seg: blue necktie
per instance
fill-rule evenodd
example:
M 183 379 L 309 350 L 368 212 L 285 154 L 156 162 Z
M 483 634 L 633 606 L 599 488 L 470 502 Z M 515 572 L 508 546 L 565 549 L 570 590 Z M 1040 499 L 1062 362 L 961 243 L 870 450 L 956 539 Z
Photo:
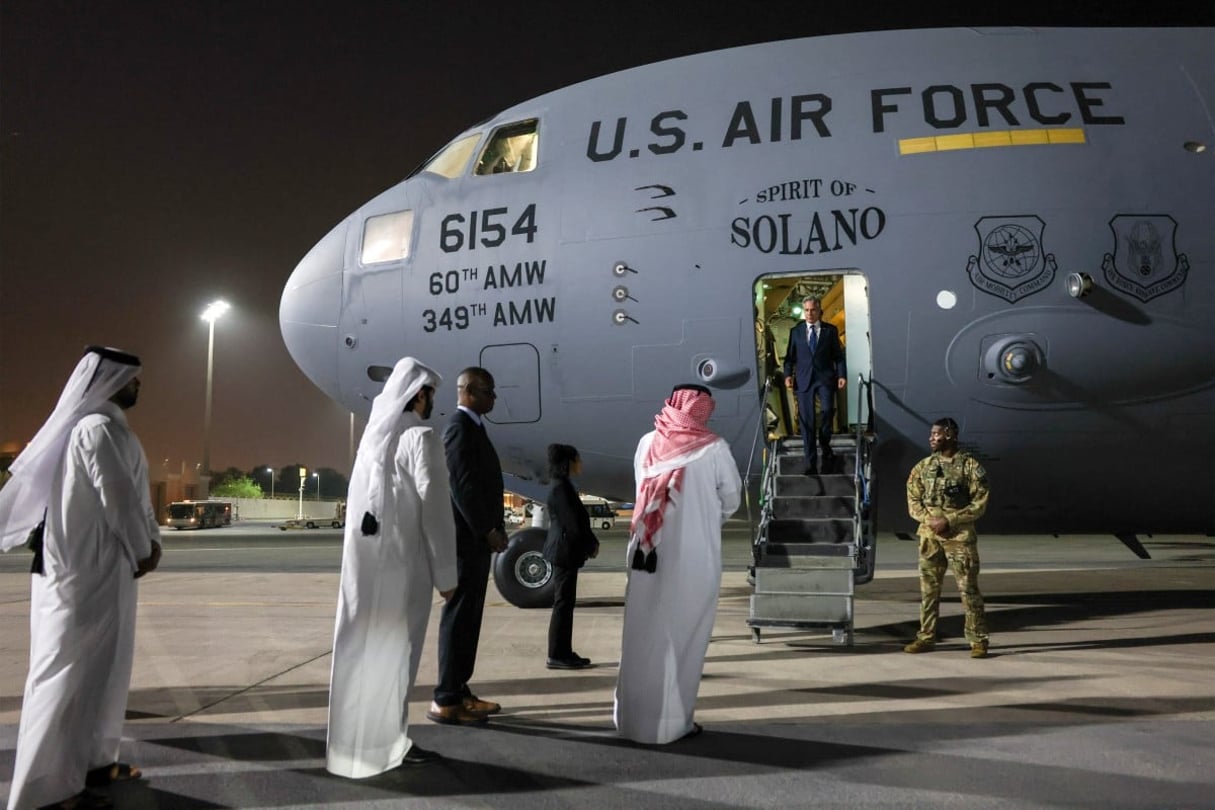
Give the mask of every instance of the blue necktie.
M 810 350 L 812 354 L 816 351 L 817 340 L 816 337 L 816 330 L 814 326 L 808 326 L 808 341 Z

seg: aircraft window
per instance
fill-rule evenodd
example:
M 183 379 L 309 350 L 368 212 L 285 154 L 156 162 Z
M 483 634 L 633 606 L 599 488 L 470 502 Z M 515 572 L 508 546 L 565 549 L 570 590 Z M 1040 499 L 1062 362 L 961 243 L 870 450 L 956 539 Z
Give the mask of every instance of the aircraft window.
M 451 143 L 436 155 L 423 167 L 422 171 L 434 173 L 450 179 L 459 176 L 465 169 L 482 133 L 474 133 Z
M 477 163 L 475 174 L 480 175 L 532 171 L 536 164 L 536 150 L 538 138 L 538 118 L 501 127 L 494 132 Z
M 365 221 L 360 263 L 366 265 L 396 261 L 406 258 L 410 253 L 413 218 L 413 210 L 409 210 L 371 217 Z

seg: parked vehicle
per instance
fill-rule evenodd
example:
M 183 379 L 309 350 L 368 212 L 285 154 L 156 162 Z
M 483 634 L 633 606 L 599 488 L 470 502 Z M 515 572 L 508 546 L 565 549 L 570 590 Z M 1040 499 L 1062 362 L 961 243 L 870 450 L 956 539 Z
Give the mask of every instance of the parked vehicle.
M 283 531 L 298 529 L 316 529 L 320 527 L 320 522 L 311 518 L 299 519 L 293 518 L 284 521 L 278 525 L 278 528 Z
M 232 502 L 217 500 L 200 500 L 198 501 L 182 501 L 170 503 L 168 508 L 169 514 L 168 525 L 177 530 L 188 528 L 199 529 L 214 528 L 231 524 L 232 514 Z
M 344 528 L 346 516 L 346 503 L 338 500 L 335 507 L 335 511 L 333 517 L 307 517 L 286 519 L 277 526 L 282 531 L 297 529 L 316 529 L 325 526 L 335 529 Z
M 587 508 L 590 518 L 592 527 L 606 530 L 614 527 L 618 514 L 606 500 L 599 498 L 582 498 L 583 505 Z

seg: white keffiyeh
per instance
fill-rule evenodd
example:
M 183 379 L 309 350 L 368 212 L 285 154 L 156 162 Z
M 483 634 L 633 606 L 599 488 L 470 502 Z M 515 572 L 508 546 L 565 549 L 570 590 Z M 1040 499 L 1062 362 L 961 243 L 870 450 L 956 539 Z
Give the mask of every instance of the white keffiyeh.
M 63 456 L 71 431 L 81 418 L 95 412 L 141 372 L 138 357 L 114 349 L 90 346 L 73 371 L 51 415 L 10 467 L 11 478 L 0 491 L 0 550 L 8 551 L 25 543 L 30 533 L 43 519 L 52 482 Z

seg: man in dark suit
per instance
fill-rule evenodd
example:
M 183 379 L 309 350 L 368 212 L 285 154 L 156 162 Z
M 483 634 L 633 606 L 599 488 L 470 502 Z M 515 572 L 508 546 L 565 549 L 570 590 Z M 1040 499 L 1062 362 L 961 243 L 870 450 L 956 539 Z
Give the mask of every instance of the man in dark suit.
M 502 708 L 497 703 L 481 700 L 472 693 L 468 685 L 474 670 L 492 554 L 507 548 L 503 504 L 504 487 L 499 459 L 483 425 L 482 416 L 493 409 L 496 396 L 493 376 L 481 367 L 470 367 L 461 372 L 457 380 L 458 408 L 449 421 L 443 435 L 450 481 L 457 540 L 457 588 L 442 609 L 438 640 L 439 678 L 427 717 L 438 724 L 478 724 Z
M 784 363 L 786 387 L 796 392 L 799 412 L 798 422 L 803 442 L 806 464 L 805 475 L 817 474 L 816 437 L 822 445 L 822 459 L 825 472 L 834 459 L 830 444 L 836 391 L 844 388 L 846 384 L 845 354 L 840 343 L 838 331 L 832 324 L 823 322 L 821 304 L 817 298 L 807 297 L 803 302 L 803 322 L 798 324 L 791 330 Z M 821 410 L 821 423 L 816 435 L 814 423 L 816 396 Z

